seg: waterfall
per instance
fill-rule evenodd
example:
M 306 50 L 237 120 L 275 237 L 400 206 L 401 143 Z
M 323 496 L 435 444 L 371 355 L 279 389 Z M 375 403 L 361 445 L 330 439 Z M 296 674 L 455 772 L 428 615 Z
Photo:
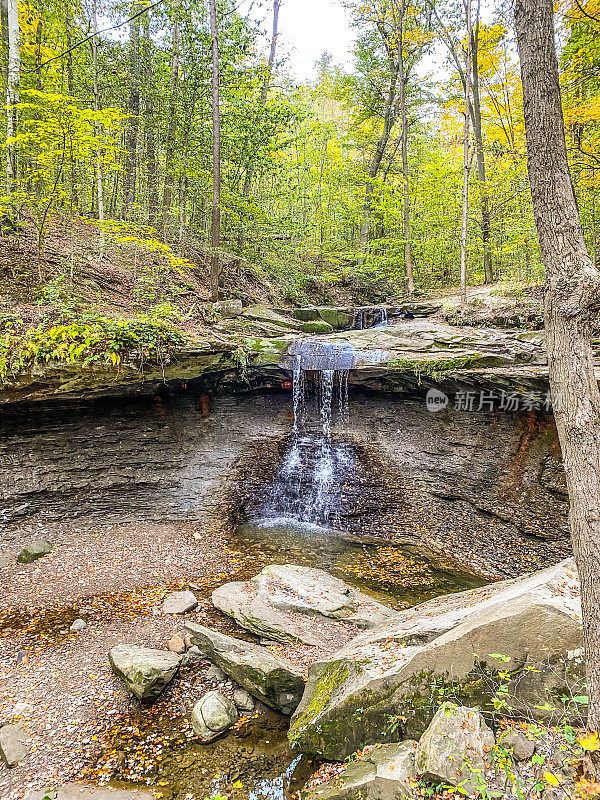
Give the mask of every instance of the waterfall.
M 278 469 L 273 485 L 268 489 L 268 497 L 262 509 L 262 524 L 298 523 L 326 526 L 334 520 L 341 503 L 341 488 L 354 460 L 351 447 L 344 442 L 336 441 L 332 435 L 332 428 L 341 429 L 349 423 L 348 375 L 354 353 L 347 345 L 337 345 L 315 340 L 302 340 L 293 356 L 293 404 L 294 416 L 291 442 Z
M 376 327 L 383 327 L 389 325 L 388 312 L 385 306 L 379 307 L 364 307 L 355 309 L 354 316 L 354 329 L 361 330 Z

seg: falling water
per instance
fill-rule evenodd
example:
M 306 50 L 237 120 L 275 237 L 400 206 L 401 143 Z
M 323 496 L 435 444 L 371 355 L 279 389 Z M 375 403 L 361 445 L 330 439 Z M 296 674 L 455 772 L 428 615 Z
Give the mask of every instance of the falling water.
M 383 327 L 389 325 L 388 313 L 387 308 L 383 306 L 381 307 L 364 307 L 355 309 L 354 328 L 360 330 L 376 327 Z
M 293 395 L 294 417 L 292 440 L 275 477 L 274 485 L 269 489 L 269 497 L 262 511 L 262 523 L 278 525 L 291 522 L 327 526 L 335 517 L 340 508 L 342 483 L 354 463 L 352 448 L 347 444 L 333 440 L 331 427 L 344 428 L 349 422 L 348 388 L 348 373 L 354 357 L 353 349 L 346 345 L 336 345 L 316 340 L 304 340 L 296 346 L 298 351 L 293 355 Z M 334 424 L 334 410 L 337 417 Z

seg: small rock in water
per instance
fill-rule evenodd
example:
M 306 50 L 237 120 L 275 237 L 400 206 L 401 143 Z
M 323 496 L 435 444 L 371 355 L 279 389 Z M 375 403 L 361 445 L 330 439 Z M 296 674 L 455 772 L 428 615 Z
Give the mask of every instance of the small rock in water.
M 28 747 L 23 723 L 13 723 L 0 728 L 0 755 L 8 767 L 14 767 L 25 759 L 29 751 Z
M 184 635 L 184 643 L 186 650 L 189 650 L 193 645 L 192 638 L 190 634 L 189 633 Z
M 210 666 L 205 675 L 205 679 L 209 681 L 219 683 L 223 682 L 226 678 L 226 674 L 216 665 Z
M 239 710 L 249 712 L 254 710 L 255 704 L 254 698 L 245 690 L 240 688 L 234 692 L 233 699 L 235 704 Z
M 46 540 L 36 540 L 24 546 L 17 558 L 18 563 L 28 564 L 50 553 L 52 549 L 51 543 Z
M 13 562 L 13 557 L 7 554 L 0 554 L 0 567 L 4 567 L 7 566 Z
M 69 629 L 72 632 L 78 632 L 82 631 L 87 627 L 87 623 L 83 619 L 79 618 L 72 623 Z
M 169 641 L 168 646 L 169 651 L 180 655 L 184 653 L 186 648 L 183 640 L 181 636 L 177 634 L 174 634 Z
M 238 713 L 233 701 L 216 691 L 211 691 L 198 701 L 193 708 L 191 720 L 194 732 L 205 742 L 210 742 L 217 738 L 238 721 Z
M 190 591 L 186 590 L 172 593 L 166 597 L 163 603 L 162 609 L 164 613 L 173 614 L 183 614 L 196 608 L 198 604 L 198 602 L 194 594 Z

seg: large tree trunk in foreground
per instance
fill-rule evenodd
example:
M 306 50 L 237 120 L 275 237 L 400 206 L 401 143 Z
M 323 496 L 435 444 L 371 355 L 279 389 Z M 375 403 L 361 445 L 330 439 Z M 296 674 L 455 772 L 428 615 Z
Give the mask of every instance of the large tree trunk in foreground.
M 218 249 L 220 245 L 221 191 L 220 136 L 220 110 L 219 85 L 220 79 L 218 34 L 216 0 L 209 0 L 211 37 L 212 43 L 212 106 L 213 128 L 213 196 L 211 234 L 211 249 L 212 247 L 210 278 L 211 297 L 213 301 L 217 302 L 219 293 L 220 262 Z
M 561 445 L 571 506 L 570 519 L 573 547 L 580 575 L 583 613 L 583 636 L 586 653 L 589 706 L 588 728 L 600 729 L 600 394 L 594 372 L 592 345 L 592 322 L 597 319 L 600 306 L 600 273 L 590 259 L 585 244 L 568 165 L 554 36 L 552 0 L 515 0 L 515 20 L 521 63 L 529 172 L 535 216 L 546 273 L 545 315 L 551 387 L 555 406 L 555 417 Z

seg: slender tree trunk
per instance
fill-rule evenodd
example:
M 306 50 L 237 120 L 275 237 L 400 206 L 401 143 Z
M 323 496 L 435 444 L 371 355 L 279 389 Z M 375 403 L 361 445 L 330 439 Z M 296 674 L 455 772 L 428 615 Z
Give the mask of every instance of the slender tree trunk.
M 211 40 L 212 44 L 212 110 L 213 132 L 213 193 L 211 235 L 211 246 L 212 250 L 211 259 L 210 284 L 212 301 L 217 302 L 219 295 L 220 261 L 219 256 L 221 209 L 221 172 L 220 149 L 220 101 L 219 94 L 220 84 L 218 32 L 216 0 L 209 0 Z
M 16 135 L 18 122 L 18 112 L 14 106 L 19 102 L 20 76 L 20 37 L 18 0 L 8 0 L 8 60 L 6 104 L 7 108 L 7 139 Z M 13 142 L 6 145 L 6 181 L 7 193 L 11 192 L 15 183 L 18 179 L 18 168 L 17 147 Z
M 464 127 L 463 160 L 462 221 L 461 252 L 461 268 L 460 272 L 461 284 L 461 305 L 463 314 L 466 310 L 467 296 L 467 248 L 468 226 L 470 157 L 470 119 L 469 108 L 471 92 L 472 37 L 472 25 L 471 0 L 465 0 L 465 5 L 467 24 L 467 45 L 465 79 L 465 118 Z
M 104 207 L 104 193 L 102 167 L 100 153 L 97 151 L 95 166 L 96 192 L 98 219 L 100 223 L 100 255 L 103 255 L 105 243 L 104 232 L 102 226 L 105 218 Z M 92 40 L 93 76 L 94 111 L 98 112 L 100 108 L 100 103 L 98 77 L 98 54 L 97 56 L 98 45 L 97 36 L 93 35 Z M 93 0 L 92 13 L 92 33 L 96 34 L 97 30 L 97 0 Z M 95 135 L 99 134 L 97 122 L 94 123 Z
M 384 118 L 384 126 L 369 167 L 369 175 L 365 187 L 365 198 L 363 208 L 363 219 L 360 238 L 361 243 L 365 249 L 369 239 L 370 225 L 373 197 L 374 180 L 378 174 L 389 140 L 395 121 L 394 109 L 398 82 L 399 65 L 397 59 L 390 57 L 390 81 L 385 103 Z
M 273 25 L 270 52 L 261 92 L 261 108 L 265 109 L 267 105 L 268 93 L 276 59 L 277 43 L 279 35 L 279 13 L 282 0 L 274 0 L 273 11 Z M 250 198 L 254 169 L 254 164 L 251 158 L 246 171 L 243 189 L 243 198 Z M 245 241 L 245 230 L 243 224 L 238 239 L 238 250 L 243 249 Z
M 515 23 L 521 63 L 529 174 L 536 222 L 546 274 L 545 316 L 550 378 L 556 422 L 561 445 L 570 500 L 570 522 L 573 546 L 581 583 L 583 634 L 587 666 L 587 693 L 589 697 L 588 729 L 600 729 L 600 393 L 595 375 L 592 342 L 593 321 L 597 321 L 600 305 L 600 273 L 587 253 L 568 164 L 555 43 L 552 0 L 515 0 Z
M 479 63 L 478 59 L 479 47 L 480 13 L 481 0 L 477 1 L 476 19 L 472 39 L 473 94 L 473 122 L 476 153 L 478 181 L 480 185 L 481 197 L 482 239 L 483 247 L 485 283 L 490 284 L 494 280 L 492 264 L 491 233 L 490 206 L 486 172 L 485 154 L 483 141 L 479 78 Z
M 148 224 L 153 227 L 157 224 L 159 206 L 156 149 L 156 143 L 153 94 L 152 43 L 150 32 L 150 10 L 142 16 L 143 23 L 144 57 L 145 69 L 144 96 L 146 152 L 146 163 L 148 194 Z
M 126 161 L 124 173 L 123 202 L 123 217 L 125 218 L 131 214 L 136 200 L 137 174 L 137 152 L 139 125 L 140 97 L 139 85 L 140 81 L 139 46 L 140 19 L 138 17 L 130 22 L 129 61 L 129 91 L 128 110 L 131 117 L 127 125 L 126 138 Z M 136 6 L 132 5 L 130 10 L 135 11 Z
M 70 4 L 70 0 L 67 0 L 65 10 L 66 50 L 67 48 L 66 60 L 67 82 L 68 91 L 70 96 L 74 96 L 73 65 L 72 53 L 70 49 L 72 45 L 72 24 Z
M 175 140 L 177 117 L 177 107 L 179 83 L 180 35 L 180 24 L 177 18 L 173 23 L 172 38 L 172 47 L 171 70 L 169 105 L 166 146 L 165 153 L 165 176 L 162 203 L 161 220 L 161 228 L 164 236 L 167 230 L 172 198 L 173 176 L 173 157 L 175 150 Z
M 405 257 L 405 266 L 407 281 L 407 289 L 410 296 L 414 293 L 414 281 L 411 246 L 410 203 L 410 180 L 408 154 L 408 121 L 406 91 L 407 79 L 404 58 L 404 19 L 406 7 L 405 0 L 403 0 L 400 12 L 399 29 L 398 59 L 399 71 L 399 99 L 401 123 L 402 127 L 401 138 L 403 185 L 403 230 Z

